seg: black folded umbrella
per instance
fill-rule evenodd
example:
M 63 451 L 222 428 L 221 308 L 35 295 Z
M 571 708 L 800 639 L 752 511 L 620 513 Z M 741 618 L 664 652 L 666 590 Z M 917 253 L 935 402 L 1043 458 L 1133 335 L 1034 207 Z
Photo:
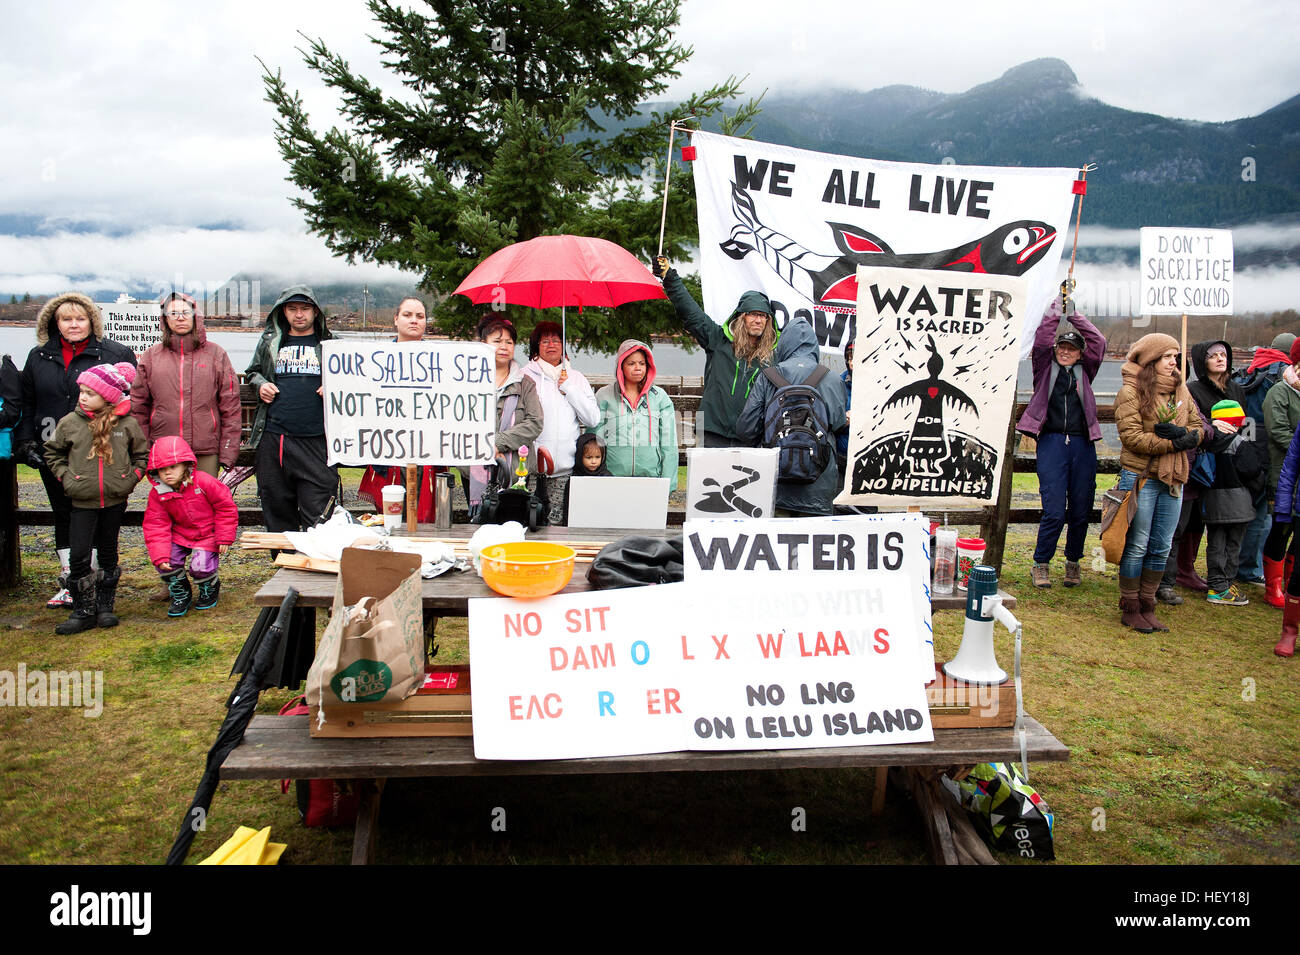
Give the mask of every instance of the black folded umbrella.
M 315 656 L 316 628 L 316 608 L 295 608 L 290 615 L 287 625 L 283 625 L 283 637 L 279 641 L 276 653 L 262 688 L 277 687 L 296 690 L 306 677 Z M 258 649 L 272 625 L 276 621 L 278 612 L 275 608 L 268 607 L 262 609 L 232 667 L 231 676 L 245 673 L 251 666 Z
M 220 768 L 228 754 L 239 745 L 255 710 L 261 690 L 267 686 L 265 681 L 273 665 L 284 631 L 288 627 L 299 593 L 290 587 L 283 601 L 274 622 L 261 637 L 251 663 L 228 702 L 228 711 L 207 757 L 205 768 L 193 799 L 183 818 L 180 829 L 166 860 L 167 865 L 182 865 L 197 831 L 195 823 L 197 818 L 205 819 L 220 779 Z

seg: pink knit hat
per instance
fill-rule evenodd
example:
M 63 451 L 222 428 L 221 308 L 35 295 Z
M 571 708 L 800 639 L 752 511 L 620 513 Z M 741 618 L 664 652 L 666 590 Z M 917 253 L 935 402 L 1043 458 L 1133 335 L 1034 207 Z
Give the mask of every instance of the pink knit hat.
M 136 376 L 136 367 L 128 362 L 121 362 L 116 364 L 103 364 L 95 366 L 80 374 L 77 379 L 77 385 L 88 387 L 100 396 L 111 406 L 122 404 L 128 397 L 131 385 Z

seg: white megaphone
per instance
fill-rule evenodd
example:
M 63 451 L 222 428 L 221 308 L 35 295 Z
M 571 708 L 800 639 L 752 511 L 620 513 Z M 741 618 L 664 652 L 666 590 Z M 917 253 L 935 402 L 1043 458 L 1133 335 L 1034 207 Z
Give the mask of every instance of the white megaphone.
M 1005 683 L 1009 677 L 998 665 L 994 654 L 993 633 L 995 619 L 1013 632 L 1021 625 L 1002 604 L 1002 597 L 998 592 L 997 571 L 992 566 L 980 565 L 970 570 L 962 642 L 956 657 L 943 666 L 944 673 L 953 678 L 973 684 L 991 685 Z

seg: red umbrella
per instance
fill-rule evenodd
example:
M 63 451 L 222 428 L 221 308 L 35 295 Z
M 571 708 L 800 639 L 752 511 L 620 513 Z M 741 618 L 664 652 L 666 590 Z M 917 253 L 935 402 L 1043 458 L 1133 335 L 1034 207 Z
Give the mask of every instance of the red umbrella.
M 466 295 L 475 304 L 501 303 L 544 308 L 570 305 L 612 307 L 631 301 L 667 298 L 658 280 L 630 253 L 616 244 L 599 238 L 567 235 L 542 236 L 506 247 L 492 254 L 475 268 L 453 293 Z

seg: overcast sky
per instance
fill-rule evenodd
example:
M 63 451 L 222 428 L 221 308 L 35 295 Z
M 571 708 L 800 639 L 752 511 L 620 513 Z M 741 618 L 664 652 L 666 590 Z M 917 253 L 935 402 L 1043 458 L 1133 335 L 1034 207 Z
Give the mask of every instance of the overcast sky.
M 319 37 L 373 79 L 382 79 L 377 53 L 364 34 L 374 29 L 361 0 L 287 3 L 245 0 L 30 3 L 0 0 L 7 41 L 0 52 L 0 273 L 0 293 L 50 293 L 66 288 L 140 287 L 176 278 L 216 285 L 236 271 L 270 269 L 317 282 L 400 278 L 396 271 L 367 265 L 349 269 L 303 231 L 273 136 L 274 111 L 264 100 L 257 57 L 283 70 L 320 129 L 334 123 L 333 98 L 300 60 L 298 29 Z M 686 0 L 680 37 L 696 51 L 671 93 L 678 96 L 736 74 L 749 74 L 746 94 L 806 87 L 874 88 L 901 83 L 954 93 L 991 80 L 1026 60 L 1052 55 L 1070 63 L 1086 93 L 1117 106 L 1196 120 L 1219 121 L 1257 114 L 1300 92 L 1300 59 L 1295 54 L 1294 6 L 1281 2 L 1062 3 L 991 0 L 898 5 L 858 0 Z

